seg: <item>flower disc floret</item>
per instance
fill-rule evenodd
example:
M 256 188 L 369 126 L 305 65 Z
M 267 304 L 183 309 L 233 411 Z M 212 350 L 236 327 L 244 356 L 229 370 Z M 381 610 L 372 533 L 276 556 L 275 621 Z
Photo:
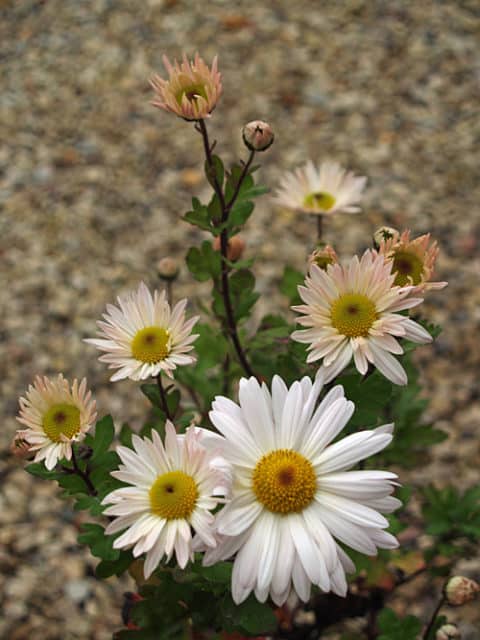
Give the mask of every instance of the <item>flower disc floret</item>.
M 348 293 L 341 296 L 333 302 L 330 310 L 332 326 L 336 328 L 340 334 L 350 337 L 354 337 L 367 336 L 378 315 L 376 309 L 375 303 L 368 297 L 361 294 Z
M 169 352 L 169 332 L 165 328 L 152 326 L 139 330 L 132 341 L 132 357 L 145 363 L 155 364 L 166 358 Z
M 66 403 L 60 403 L 54 405 L 47 410 L 43 417 L 42 422 L 43 429 L 48 438 L 53 442 L 60 442 L 63 436 L 69 440 L 79 432 L 81 426 L 80 417 L 80 411 L 78 407 L 74 405 Z
M 150 503 L 152 513 L 168 520 L 177 519 L 188 518 L 194 510 L 198 495 L 198 491 L 196 483 L 193 477 L 181 471 L 172 471 L 157 477 L 149 492 Z
M 294 450 L 280 449 L 269 453 L 261 458 L 254 469 L 252 478 L 253 490 L 259 501 L 271 512 L 287 514 L 302 511 L 313 499 L 316 489 L 316 477 L 311 463 L 303 456 Z
M 335 205 L 336 200 L 334 196 L 329 193 L 319 191 L 321 192 L 314 192 L 307 195 L 304 201 L 305 208 L 308 210 L 321 210 L 327 212 Z

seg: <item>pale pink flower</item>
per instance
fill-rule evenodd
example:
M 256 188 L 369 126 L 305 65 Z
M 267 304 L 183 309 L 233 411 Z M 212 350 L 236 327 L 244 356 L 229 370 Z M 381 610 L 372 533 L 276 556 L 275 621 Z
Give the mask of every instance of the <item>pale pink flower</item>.
M 392 270 L 395 274 L 395 284 L 399 286 L 411 285 L 415 287 L 415 291 L 440 290 L 447 286 L 448 282 L 430 282 L 433 276 L 435 263 L 439 253 L 439 249 L 436 241 L 430 242 L 431 234 L 425 234 L 414 239 L 410 239 L 410 231 L 406 230 L 399 237 L 395 237 L 381 241 L 379 245 L 379 251 L 385 258 L 393 263 Z
M 314 250 L 310 255 L 308 259 L 309 265 L 315 264 L 322 269 L 326 269 L 328 265 L 338 263 L 338 257 L 333 247 L 327 244 Z
M 295 211 L 316 214 L 326 214 L 330 215 L 340 211 L 351 213 L 356 213 L 360 211 L 359 203 L 367 181 L 367 177 L 358 177 L 352 172 L 348 172 L 335 162 L 323 162 L 318 168 L 309 160 L 305 165 L 285 174 L 277 191 L 274 200 L 279 206 Z
M 412 297 L 412 287 L 400 287 L 394 285 L 395 274 L 391 274 L 392 264 L 374 251 L 367 250 L 359 261 L 357 255 L 346 265 L 336 264 L 328 265 L 326 272 L 313 263 L 304 286 L 299 286 L 299 293 L 305 304 L 292 307 L 296 311 L 306 315 L 297 319 L 298 323 L 307 328 L 293 332 L 292 337 L 297 342 L 309 344 L 307 363 L 322 360 L 322 366 L 327 382 L 344 370 L 353 358 L 357 370 L 363 375 L 367 372 L 369 363 L 373 364 L 383 375 L 396 384 L 403 385 L 407 384 L 407 374 L 394 355 L 403 354 L 403 348 L 396 339 L 402 337 L 417 343 L 426 343 L 432 340 L 430 334 L 416 322 L 398 312 L 415 307 L 422 302 L 422 298 Z
M 122 463 L 118 471 L 112 472 L 112 476 L 129 485 L 115 490 L 103 499 L 102 504 L 111 505 L 103 513 L 114 518 L 105 531 L 109 535 L 125 530 L 114 542 L 114 548 L 133 548 L 133 556 L 137 557 L 145 553 L 144 576 L 148 579 L 165 555 L 167 563 L 175 553 L 177 564 L 183 569 L 189 561 L 193 561 L 192 527 L 206 548 L 216 546 L 216 540 L 213 534 L 214 517 L 212 512 L 229 489 L 230 478 L 223 475 L 215 456 L 202 445 L 203 434 L 194 427 L 190 427 L 184 435 L 177 435 L 172 422 L 166 421 L 165 445 L 163 444 L 158 433 L 153 430 L 150 439 L 134 435 L 132 439 L 133 450 L 123 446 L 116 448 Z
M 101 339 L 86 339 L 85 342 L 92 344 L 105 353 L 98 360 L 108 363 L 110 368 L 119 369 L 110 379 L 113 381 L 129 378 L 136 381 L 156 376 L 163 371 L 169 376 L 173 377 L 172 371 L 178 366 L 195 363 L 195 357 L 190 353 L 193 349 L 193 343 L 199 335 L 190 333 L 200 316 L 185 320 L 186 299 L 179 301 L 171 310 L 164 291 L 151 293 L 142 281 L 137 291 L 118 297 L 118 307 L 111 304 L 107 305 L 107 313 L 103 315 L 105 321 L 98 321 Z
M 70 460 L 72 456 L 72 443 L 83 440 L 88 429 L 96 422 L 96 404 L 92 397 L 91 391 L 87 391 L 86 378 L 79 383 L 75 378 L 71 387 L 68 381 L 60 373 L 56 379 L 37 376 L 26 392 L 25 397 L 19 398 L 20 410 L 17 420 L 28 427 L 20 432 L 22 439 L 28 443 L 30 451 L 35 452 L 35 462 L 45 459 L 45 466 L 50 470 L 54 468 L 58 460 L 65 459 Z
M 163 55 L 163 61 L 169 76 L 168 81 L 157 75 L 153 76 L 150 83 L 156 94 L 156 99 L 151 103 L 156 107 L 169 111 L 187 120 L 200 120 L 208 117 L 215 107 L 222 93 L 221 75 L 217 69 L 217 56 L 214 59 L 210 70 L 201 57 L 196 52 L 194 61 L 189 61 L 184 53 L 181 65 L 175 59 L 173 67 L 167 57 Z

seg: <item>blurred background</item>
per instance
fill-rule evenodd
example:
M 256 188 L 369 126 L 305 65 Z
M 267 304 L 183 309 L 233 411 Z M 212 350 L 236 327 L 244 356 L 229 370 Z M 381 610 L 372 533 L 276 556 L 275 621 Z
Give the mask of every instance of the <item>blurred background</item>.
M 450 281 L 446 291 L 429 294 L 422 311 L 445 329 L 435 344 L 418 350 L 430 405 L 426 418 L 450 433 L 450 439 L 425 456 L 425 466 L 404 482 L 445 484 L 453 480 L 462 489 L 478 483 L 480 406 L 478 386 L 480 304 L 480 235 L 478 162 L 480 77 L 478 1 L 371 1 L 256 0 L 196 2 L 192 0 L 0 0 L 0 41 L 2 89 L 0 93 L 0 385 L 2 412 L 0 439 L 0 637 L 10 640 L 33 638 L 41 640 L 106 639 L 120 626 L 121 593 L 133 587 L 129 579 L 97 582 L 93 573 L 96 562 L 75 541 L 82 518 L 58 497 L 57 487 L 28 476 L 7 452 L 16 427 L 17 400 L 36 373 L 86 377 L 95 392 L 101 415 L 111 411 L 117 425 L 126 419 L 139 426 L 148 406 L 133 382 L 109 383 L 107 368 L 97 361 L 97 351 L 81 341 L 92 335 L 106 303 L 143 281 L 158 286 L 155 263 L 167 254 L 182 259 L 189 247 L 202 239 L 202 233 L 180 220 L 193 195 L 206 196 L 200 136 L 184 121 L 152 107 L 148 79 L 154 71 L 163 74 L 162 55 L 200 54 L 209 62 L 218 53 L 225 92 L 210 122 L 211 137 L 218 139 L 218 152 L 228 161 L 245 155 L 239 130 L 247 120 L 268 119 L 277 133 L 275 145 L 262 157 L 261 181 L 274 188 L 282 172 L 307 160 L 333 159 L 370 178 L 362 215 L 341 214 L 325 222 L 325 237 L 343 257 L 366 247 L 375 228 L 382 224 L 411 228 L 415 236 L 430 230 L 441 246 L 436 279 Z M 244 234 L 247 257 L 256 256 L 257 289 L 265 294 L 258 311 L 286 309 L 286 301 L 276 290 L 286 262 L 303 270 L 315 231 L 315 219 L 278 212 L 264 195 Z M 408 613 L 428 612 L 434 597 L 431 584 L 419 582 Z M 184 266 L 174 295 L 198 298 L 209 292 L 193 282 Z M 474 608 L 461 610 L 464 638 L 476 638 Z M 479 578 L 480 558 L 466 561 L 463 570 Z

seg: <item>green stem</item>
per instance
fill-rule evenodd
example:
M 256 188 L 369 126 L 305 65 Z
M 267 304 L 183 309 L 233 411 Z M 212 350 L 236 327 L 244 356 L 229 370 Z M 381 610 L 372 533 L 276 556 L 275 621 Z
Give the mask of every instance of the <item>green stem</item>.
M 89 495 L 93 496 L 97 496 L 97 491 L 94 486 L 89 476 L 88 472 L 84 472 L 79 468 L 73 444 L 72 445 L 72 458 L 73 470 L 75 474 L 81 478 L 84 482 L 88 490 Z
M 173 422 L 173 418 L 169 410 L 168 405 L 166 393 L 163 386 L 161 378 L 161 372 L 156 376 L 162 408 L 166 415 L 167 419 Z

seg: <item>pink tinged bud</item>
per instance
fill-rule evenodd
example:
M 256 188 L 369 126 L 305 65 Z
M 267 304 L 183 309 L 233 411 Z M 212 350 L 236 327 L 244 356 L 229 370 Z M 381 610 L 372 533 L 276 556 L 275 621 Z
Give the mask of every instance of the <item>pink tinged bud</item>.
M 475 581 L 463 576 L 453 576 L 448 582 L 445 589 L 445 594 L 448 604 L 455 606 L 460 606 L 475 599 L 480 590 L 480 585 Z
M 33 459 L 35 453 L 31 451 L 31 446 L 29 442 L 25 439 L 23 430 L 16 431 L 16 433 L 12 442 L 10 446 L 10 450 L 11 454 L 20 460 L 26 460 Z
M 455 625 L 451 624 L 445 624 L 440 627 L 437 631 L 435 636 L 435 640 L 461 640 L 461 635 L 459 629 Z
M 157 271 L 160 278 L 166 281 L 174 281 L 178 276 L 180 268 L 178 262 L 172 257 L 165 257 L 158 262 L 157 267 Z
M 323 245 L 315 250 L 308 258 L 309 265 L 315 264 L 323 270 L 327 270 L 328 265 L 338 263 L 338 257 L 334 249 L 329 245 Z
M 274 134 L 270 125 L 262 120 L 257 120 L 247 123 L 242 130 L 242 135 L 245 145 L 252 151 L 265 151 L 274 143 Z
M 241 258 L 244 252 L 245 246 L 246 246 L 244 240 L 240 236 L 236 235 L 231 237 L 228 241 L 227 248 L 227 259 L 231 261 L 231 262 L 235 262 Z M 215 251 L 220 251 L 221 245 L 220 237 L 216 237 L 213 242 L 213 247 Z
M 375 247 L 378 249 L 383 242 L 390 240 L 396 243 L 400 236 L 399 231 L 394 228 L 386 226 L 382 226 L 377 229 L 374 234 L 373 239 Z

